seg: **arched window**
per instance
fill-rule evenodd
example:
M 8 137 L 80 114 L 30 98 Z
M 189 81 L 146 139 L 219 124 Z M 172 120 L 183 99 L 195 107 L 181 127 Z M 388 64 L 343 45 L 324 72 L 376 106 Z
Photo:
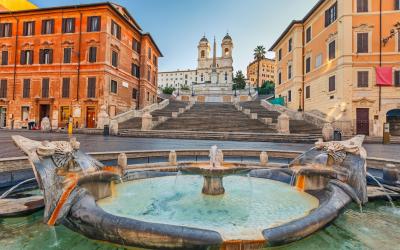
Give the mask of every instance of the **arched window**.
M 203 49 L 201 52 L 201 58 L 205 58 L 205 51 Z
M 229 55 L 229 48 L 225 48 L 225 55 Z

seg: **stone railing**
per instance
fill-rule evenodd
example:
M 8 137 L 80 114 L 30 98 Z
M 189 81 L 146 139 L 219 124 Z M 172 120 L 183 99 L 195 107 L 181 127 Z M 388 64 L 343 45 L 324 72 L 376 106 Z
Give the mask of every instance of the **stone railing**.
M 166 107 L 169 103 L 169 101 L 168 99 L 161 102 L 162 103 L 157 103 L 150 105 L 146 107 L 141 110 L 130 110 L 124 113 L 122 113 L 118 115 L 111 119 L 111 121 L 116 121 L 117 123 L 121 123 L 136 117 L 141 117 L 146 113 L 150 113 L 156 110 L 162 109 Z

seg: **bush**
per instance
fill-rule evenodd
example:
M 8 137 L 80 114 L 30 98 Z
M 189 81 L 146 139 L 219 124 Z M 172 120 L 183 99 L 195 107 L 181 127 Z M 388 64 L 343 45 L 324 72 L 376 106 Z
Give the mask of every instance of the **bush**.
M 172 87 L 167 86 L 162 89 L 163 94 L 171 95 L 175 90 L 175 88 L 171 86 Z
M 274 94 L 275 90 L 275 84 L 273 82 L 269 81 L 265 81 L 262 86 L 257 88 L 258 94 L 261 95 L 265 95 Z
M 188 85 L 186 84 L 180 87 L 180 89 L 184 91 L 189 91 L 190 89 Z

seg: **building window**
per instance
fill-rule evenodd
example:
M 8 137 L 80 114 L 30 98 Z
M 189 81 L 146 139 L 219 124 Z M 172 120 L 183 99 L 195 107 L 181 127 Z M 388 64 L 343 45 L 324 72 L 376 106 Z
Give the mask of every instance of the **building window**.
M 23 25 L 23 36 L 33 36 L 35 33 L 35 23 L 34 21 L 30 21 L 28 22 L 24 22 Z
M 92 77 L 88 78 L 87 95 L 88 98 L 95 98 L 96 96 L 96 79 L 95 77 Z
M 291 79 L 292 77 L 292 65 L 288 65 L 288 79 Z
M 323 57 L 322 53 L 318 54 L 316 57 L 315 64 L 315 68 L 318 68 L 322 65 Z
M 306 43 L 310 42 L 312 38 L 312 32 L 311 27 L 308 27 L 306 31 Z
M 337 1 L 335 4 L 325 11 L 325 27 L 329 26 L 331 24 L 335 21 L 336 21 L 337 17 Z
M 10 23 L 1 23 L 0 26 L 0 37 L 11 37 L 12 35 L 12 24 Z
M 151 60 L 152 50 L 149 46 L 148 51 L 148 59 Z
M 7 98 L 7 81 L 6 79 L 2 79 L 0 82 L 0 98 Z
M 42 95 L 42 98 L 49 98 L 49 87 L 50 89 L 49 82 L 49 78 L 43 78 L 42 81 L 42 87 L 41 91 Z
M 201 52 L 201 58 L 205 58 L 205 51 L 203 49 Z
M 50 19 L 48 20 L 43 20 L 42 23 L 42 34 L 44 35 L 49 34 L 53 34 L 54 32 L 54 19 Z
M 335 84 L 336 86 L 336 76 L 333 76 L 329 77 L 329 92 L 335 91 L 336 87 Z
M 89 50 L 89 60 L 87 60 L 91 63 L 95 63 L 97 60 L 97 47 L 90 47 Z
M 101 23 L 101 17 L 99 16 L 89 16 L 87 20 L 87 32 L 96 32 L 100 31 Z
M 53 62 L 53 50 L 51 49 L 40 49 L 39 54 L 39 63 L 42 64 L 52 64 Z
M 117 39 L 121 40 L 121 26 L 120 26 L 114 21 L 112 21 L 111 26 L 111 34 L 117 38 Z
M 74 33 L 75 31 L 75 18 L 63 18 L 62 23 L 62 33 Z
M 360 13 L 364 12 L 368 12 L 368 1 L 370 0 L 357 0 L 357 12 Z
M 282 59 L 282 49 L 279 49 L 278 54 L 278 60 L 281 61 Z
M 137 99 L 138 92 L 137 89 L 133 88 L 132 91 L 132 99 Z
M 357 33 L 357 53 L 368 53 L 369 46 L 368 45 L 368 33 Z
M 396 46 L 398 46 L 397 50 L 398 48 L 398 52 L 400 52 L 400 31 L 398 34 L 397 41 L 398 45 Z M 399 1 L 400 1 L 400 0 L 399 0 Z
M 141 45 L 139 41 L 135 39 L 133 39 L 132 45 L 132 49 L 136 52 L 140 54 L 140 51 Z
M 306 69 L 305 68 L 307 74 L 308 73 L 311 71 L 311 57 L 308 57 L 306 60 L 305 66 L 307 67 L 305 67 Z
M 8 60 L 9 56 L 8 55 L 8 51 L 2 51 L 1 56 L 1 65 L 8 65 Z
M 64 48 L 64 54 L 63 63 L 67 63 L 65 64 L 71 63 L 72 53 L 72 48 Z
M 396 87 L 400 87 L 400 70 L 398 70 L 394 72 L 394 86 Z
M 113 80 L 111 80 L 110 85 L 110 92 L 116 94 L 117 94 L 118 85 L 117 81 Z
M 69 98 L 70 96 L 70 78 L 63 78 L 62 83 L 62 98 Z
M 154 54 L 153 59 L 153 65 L 157 66 L 157 58 Z
M 61 122 L 66 123 L 70 122 L 69 121 L 70 115 L 71 115 L 70 111 L 70 107 L 66 106 L 62 106 L 60 109 L 60 117 Z
M 395 2 L 395 10 L 400 10 L 400 0 L 394 0 Z
M 280 71 L 278 74 L 278 84 L 280 85 L 282 82 L 282 74 Z
M 147 74 L 147 79 L 150 83 L 151 81 L 151 69 L 152 68 L 148 67 Z
M 293 40 L 291 37 L 288 42 L 288 52 L 291 52 L 292 50 L 293 44 Z
M 23 82 L 23 98 L 29 98 L 30 96 L 30 81 L 31 83 L 30 79 L 24 79 Z
M 21 115 L 22 121 L 28 121 L 29 117 L 29 110 L 30 108 L 26 106 L 22 106 L 21 109 Z
M 329 43 L 328 48 L 329 60 L 332 60 L 336 58 L 336 41 L 333 41 Z
M 311 95 L 310 90 L 310 86 L 306 86 L 305 91 L 305 95 L 306 99 L 309 99 L 310 97 L 310 93 Z
M 288 102 L 291 102 L 292 100 L 292 93 L 290 89 L 288 92 Z
M 228 73 L 226 71 L 224 77 L 225 81 L 229 80 L 228 79 Z
M 131 71 L 132 76 L 134 76 L 138 78 L 140 78 L 140 67 L 137 65 L 133 63 L 132 62 Z
M 357 74 L 357 85 L 359 88 L 368 87 L 369 79 L 369 72 L 367 71 L 358 71 Z
M 22 50 L 21 53 L 20 64 L 23 65 L 32 65 L 33 63 L 33 50 Z
M 112 66 L 117 67 L 118 67 L 118 53 L 116 51 L 112 51 Z

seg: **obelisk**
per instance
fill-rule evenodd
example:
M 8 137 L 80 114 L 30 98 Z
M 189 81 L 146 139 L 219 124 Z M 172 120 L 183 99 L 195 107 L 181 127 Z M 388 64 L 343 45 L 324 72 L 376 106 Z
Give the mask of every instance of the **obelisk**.
M 214 85 L 218 84 L 218 77 L 217 70 L 216 47 L 216 40 L 214 35 L 213 55 L 212 67 L 211 78 L 211 84 Z

